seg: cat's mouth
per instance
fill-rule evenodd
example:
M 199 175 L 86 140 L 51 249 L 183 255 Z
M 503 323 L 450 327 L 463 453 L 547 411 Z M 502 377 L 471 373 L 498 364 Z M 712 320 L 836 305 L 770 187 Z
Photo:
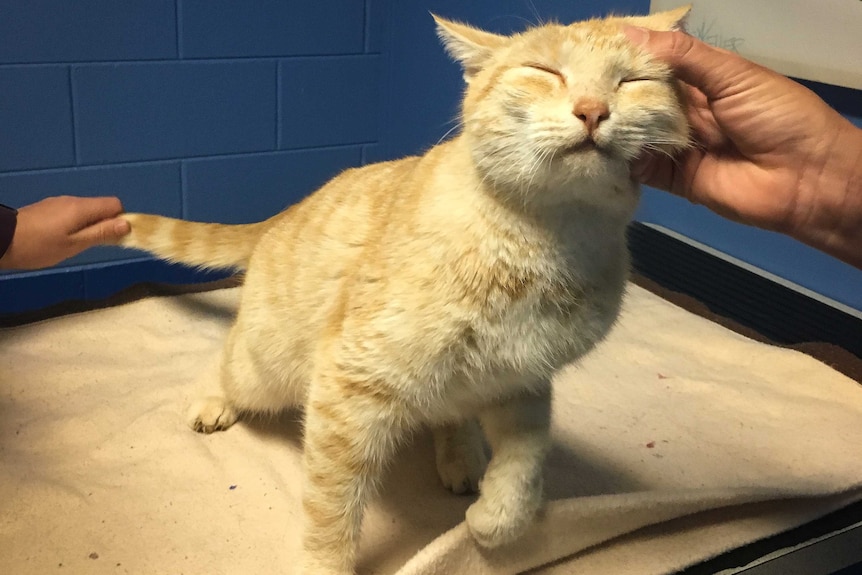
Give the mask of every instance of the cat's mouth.
M 609 155 L 609 152 L 605 149 L 597 144 L 592 138 L 588 138 L 580 142 L 562 148 L 560 154 L 565 156 L 572 155 L 576 155 L 590 153 L 598 153 L 604 155 Z

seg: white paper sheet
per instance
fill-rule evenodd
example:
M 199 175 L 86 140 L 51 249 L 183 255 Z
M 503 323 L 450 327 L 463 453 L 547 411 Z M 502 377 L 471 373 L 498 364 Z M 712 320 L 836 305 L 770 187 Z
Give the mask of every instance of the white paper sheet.
M 862 0 L 696 0 L 686 28 L 689 33 L 711 44 L 735 51 L 750 59 L 790 76 L 858 89 L 862 89 Z M 651 0 L 650 8 L 652 12 L 674 8 L 684 4 L 686 0 Z

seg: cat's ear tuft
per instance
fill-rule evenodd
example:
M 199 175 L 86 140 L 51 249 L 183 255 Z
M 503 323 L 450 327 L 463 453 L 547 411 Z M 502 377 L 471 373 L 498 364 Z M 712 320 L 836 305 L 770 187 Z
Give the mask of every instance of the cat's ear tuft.
M 636 26 L 658 31 L 684 31 L 687 18 L 692 8 L 691 3 L 668 11 L 658 12 L 645 16 L 641 16 L 626 18 L 626 23 Z
M 437 26 L 437 33 L 449 55 L 456 60 L 460 62 L 464 70 L 465 79 L 468 80 L 485 66 L 495 51 L 502 47 L 507 41 L 506 37 L 486 32 L 468 25 L 447 20 L 432 14 Z

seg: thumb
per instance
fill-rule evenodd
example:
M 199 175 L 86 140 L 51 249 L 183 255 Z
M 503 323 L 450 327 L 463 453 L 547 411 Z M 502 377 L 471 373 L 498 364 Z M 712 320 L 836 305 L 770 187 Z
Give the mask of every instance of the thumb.
M 81 230 L 74 235 L 75 241 L 80 244 L 82 248 L 86 248 L 104 244 L 116 244 L 121 238 L 129 233 L 131 229 L 129 222 L 122 218 L 104 219 Z
M 719 98 L 732 89 L 740 74 L 750 73 L 759 67 L 733 52 L 711 46 L 683 32 L 677 31 L 665 32 L 627 26 L 622 30 L 632 43 L 636 44 L 671 66 L 680 80 L 699 89 L 710 98 Z

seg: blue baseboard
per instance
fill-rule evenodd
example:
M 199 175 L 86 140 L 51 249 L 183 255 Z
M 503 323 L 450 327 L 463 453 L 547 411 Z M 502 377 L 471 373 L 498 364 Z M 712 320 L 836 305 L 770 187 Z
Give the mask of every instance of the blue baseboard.
M 193 284 L 219 280 L 230 276 L 231 272 L 219 271 L 200 271 L 185 266 L 167 263 L 147 258 L 78 266 L 5 275 L 0 279 L 0 314 L 9 314 L 36 310 L 71 300 L 93 300 L 106 298 L 134 284 L 145 282 L 154 282 L 172 284 Z

